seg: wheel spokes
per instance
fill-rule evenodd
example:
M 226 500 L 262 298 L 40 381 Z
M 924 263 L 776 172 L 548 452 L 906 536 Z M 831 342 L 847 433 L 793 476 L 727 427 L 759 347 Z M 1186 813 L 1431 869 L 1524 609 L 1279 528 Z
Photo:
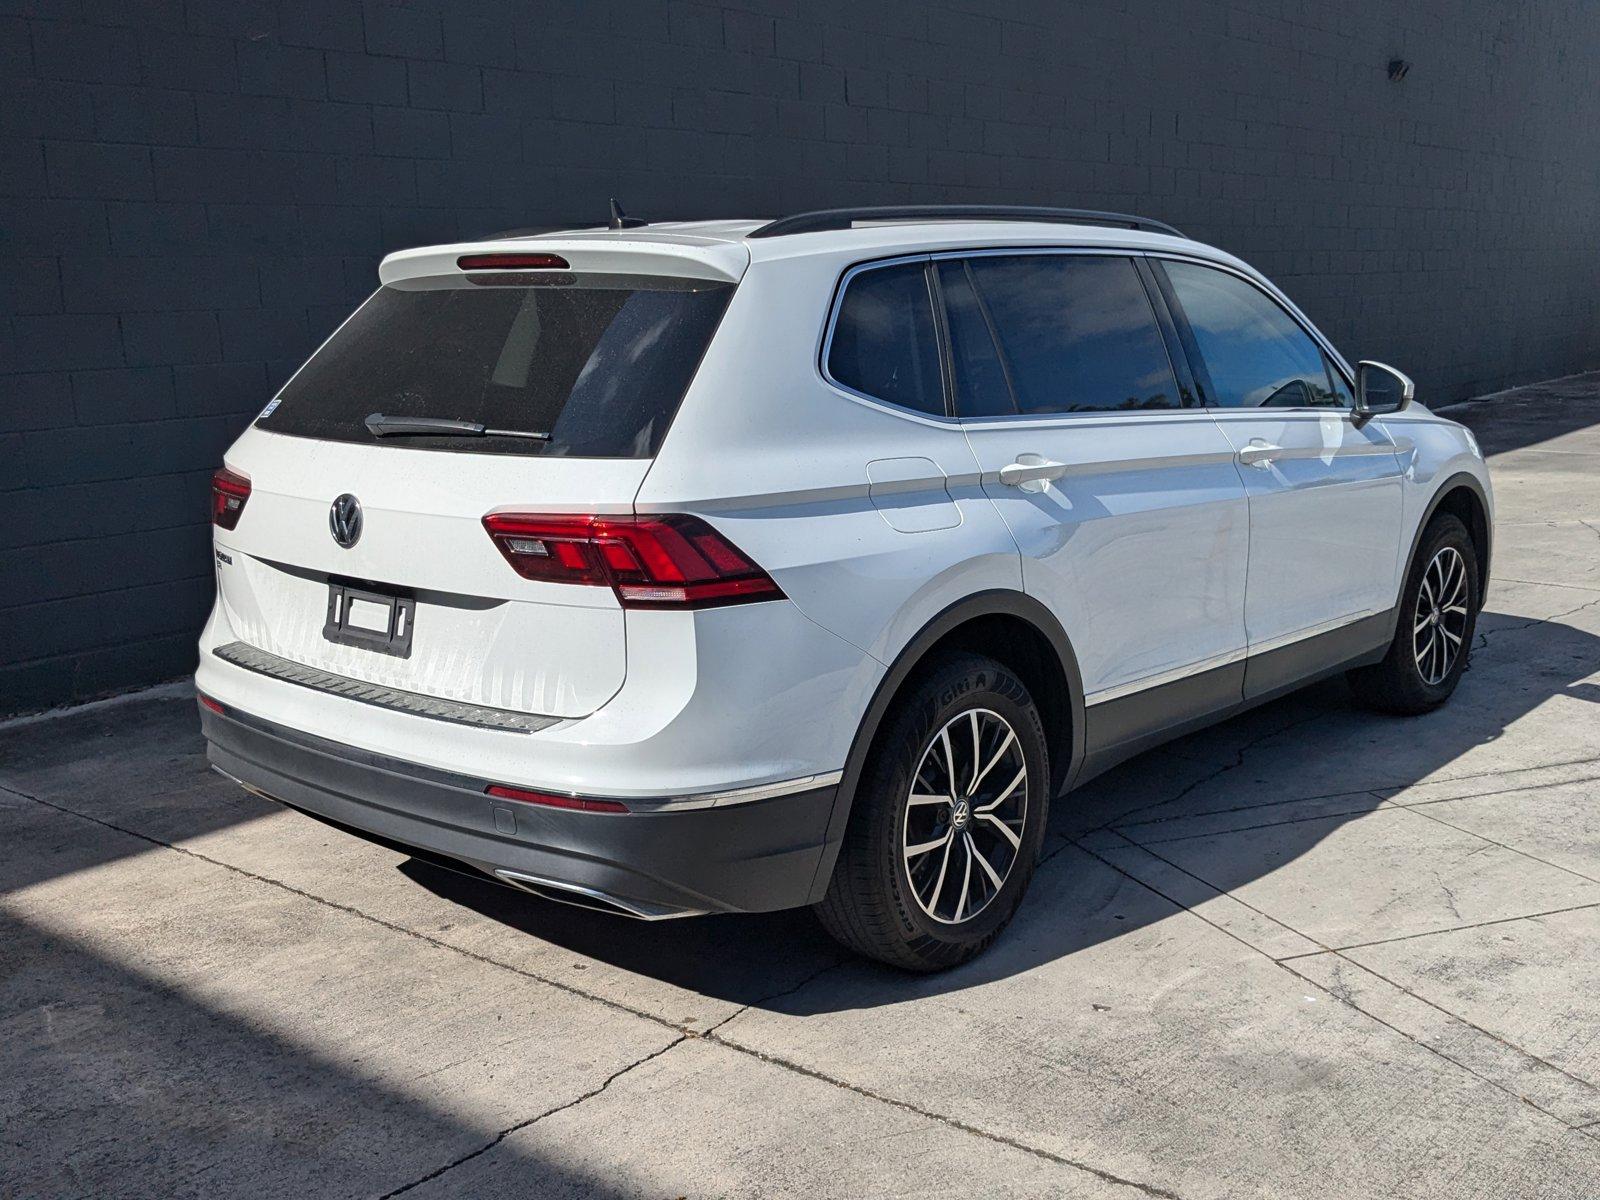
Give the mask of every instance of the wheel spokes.
M 978 863 L 991 882 L 995 891 L 999 891 L 1004 881 L 978 849 L 969 831 L 966 835 L 967 851 Z
M 938 849 L 949 842 L 951 834 L 947 834 L 940 838 L 914 845 L 905 846 L 904 855 L 907 861 L 924 855 Z
M 985 814 L 993 811 L 1000 805 L 1010 799 L 1020 785 L 1025 783 L 1027 771 L 1025 763 L 1019 770 L 1017 774 L 995 799 L 974 809 L 975 814 Z
M 969 836 L 964 843 L 966 851 L 965 865 L 957 905 L 953 919 L 957 924 L 962 920 L 970 894 L 969 892 L 971 880 L 973 854 Z
M 902 809 L 901 857 L 911 896 L 927 916 L 940 924 L 958 924 L 975 916 L 999 895 L 1022 852 L 1028 800 L 1028 771 L 1022 743 L 1011 724 L 991 709 L 973 707 L 956 715 L 929 738 Z
M 981 785 L 982 781 L 1016 741 L 1015 733 L 1008 728 L 1005 737 L 998 748 L 987 762 L 974 778 L 970 791 L 975 794 Z
M 1462 650 L 1469 617 L 1468 575 L 1464 558 L 1454 546 L 1445 546 L 1438 551 L 1425 570 L 1419 585 L 1413 625 L 1413 653 L 1419 675 L 1428 686 L 1436 686 L 1448 676 Z

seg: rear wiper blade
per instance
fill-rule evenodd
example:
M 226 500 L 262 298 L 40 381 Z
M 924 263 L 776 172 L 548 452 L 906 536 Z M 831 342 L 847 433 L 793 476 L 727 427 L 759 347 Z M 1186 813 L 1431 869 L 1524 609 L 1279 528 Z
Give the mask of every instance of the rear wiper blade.
M 420 436 L 505 437 L 548 441 L 552 435 L 548 432 L 498 429 L 488 428 L 484 424 L 449 418 L 391 416 L 380 413 L 373 413 L 364 420 L 365 427 L 376 437 L 413 435 Z

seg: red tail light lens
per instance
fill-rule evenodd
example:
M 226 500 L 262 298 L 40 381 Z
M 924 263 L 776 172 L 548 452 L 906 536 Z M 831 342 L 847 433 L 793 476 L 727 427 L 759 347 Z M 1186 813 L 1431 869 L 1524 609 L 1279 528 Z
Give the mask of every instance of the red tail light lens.
M 513 568 L 526 579 L 612 587 L 624 607 L 689 609 L 784 598 L 782 592 L 768 574 L 702 519 L 685 515 L 643 516 L 553 516 L 507 513 L 486 515 L 484 527 Z
M 618 801 L 588 798 L 527 790 L 498 785 L 490 785 L 485 789 L 488 795 L 503 799 L 542 806 L 594 812 L 625 813 L 629 811 L 625 804 Z
M 241 514 L 251 494 L 251 485 L 248 478 L 224 468 L 214 473 L 211 486 L 212 492 L 211 512 L 213 525 L 226 530 L 235 530 Z
M 456 260 L 460 270 L 481 270 L 485 269 L 506 270 L 547 269 L 568 270 L 570 262 L 560 255 L 548 253 L 483 253 L 461 256 Z

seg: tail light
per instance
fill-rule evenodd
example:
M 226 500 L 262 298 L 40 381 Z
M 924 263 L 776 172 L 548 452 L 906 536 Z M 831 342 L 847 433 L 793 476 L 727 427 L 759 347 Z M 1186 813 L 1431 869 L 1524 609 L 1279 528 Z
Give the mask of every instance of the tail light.
M 483 518 L 485 528 L 510 565 L 525 579 L 612 587 L 624 607 L 689 609 L 784 598 L 781 590 L 769 575 L 703 520 L 687 515 L 639 516 L 552 516 L 497 512 Z
M 593 812 L 625 813 L 630 810 L 620 801 L 582 797 L 553 793 L 548 793 L 499 785 L 490 785 L 485 789 L 488 796 L 541 806 Z
M 234 530 L 251 493 L 250 479 L 222 467 L 213 476 L 211 486 L 212 493 L 211 512 L 213 524 L 225 530 Z

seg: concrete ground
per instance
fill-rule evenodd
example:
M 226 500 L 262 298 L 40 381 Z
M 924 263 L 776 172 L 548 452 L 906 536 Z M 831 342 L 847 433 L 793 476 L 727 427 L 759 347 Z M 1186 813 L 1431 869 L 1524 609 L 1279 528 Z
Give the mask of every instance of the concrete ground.
M 1061 806 L 1027 905 L 1006 937 L 976 964 L 935 978 L 913 978 L 842 957 L 805 913 L 639 925 L 552 905 L 416 863 L 250 797 L 206 769 L 189 691 L 182 686 L 0 729 L 0 1196 L 740 1196 L 1573 1197 L 1600 1194 L 1600 375 L 1529 388 L 1457 410 L 1491 453 L 1500 508 L 1494 579 L 1469 672 L 1452 705 L 1420 719 L 1384 719 L 1353 709 L 1339 683 L 1322 685 L 1137 759 Z

